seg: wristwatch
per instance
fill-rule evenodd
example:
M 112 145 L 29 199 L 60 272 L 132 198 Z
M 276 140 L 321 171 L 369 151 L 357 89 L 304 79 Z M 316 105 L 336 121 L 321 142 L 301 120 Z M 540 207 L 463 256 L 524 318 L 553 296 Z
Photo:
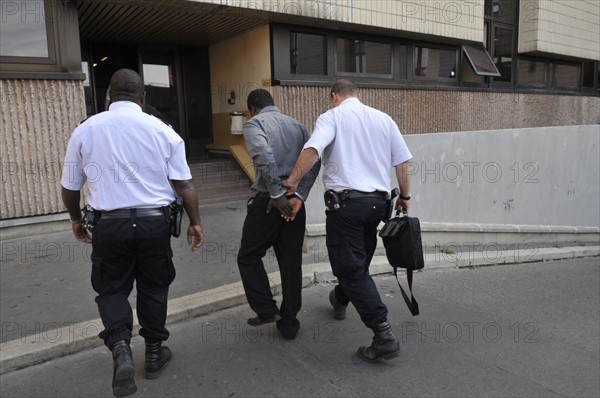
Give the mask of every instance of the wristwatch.
M 404 196 L 400 194 L 399 197 L 400 199 L 405 200 L 410 200 L 411 198 L 410 194 L 409 196 Z

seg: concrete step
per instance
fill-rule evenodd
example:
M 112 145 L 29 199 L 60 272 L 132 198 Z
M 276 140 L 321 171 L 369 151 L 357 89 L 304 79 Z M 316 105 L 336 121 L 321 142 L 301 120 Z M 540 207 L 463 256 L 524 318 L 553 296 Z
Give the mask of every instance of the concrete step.
M 227 171 L 231 171 L 240 169 L 240 168 L 236 161 L 232 158 L 228 159 L 215 159 L 210 161 L 206 161 L 195 163 L 189 165 L 192 174 L 199 174 L 213 172 Z
M 212 160 L 208 160 L 198 163 L 190 164 L 194 185 L 199 197 L 199 205 L 204 205 L 243 200 L 248 197 L 250 188 L 252 184 L 248 177 L 234 159 L 230 158 L 219 158 Z
M 224 183 L 235 183 L 243 181 L 248 182 L 250 181 L 246 174 L 239 170 L 234 170 L 232 171 L 224 171 L 212 172 L 197 174 L 192 173 L 194 185 L 199 187 L 203 185 L 217 183 L 215 184 Z

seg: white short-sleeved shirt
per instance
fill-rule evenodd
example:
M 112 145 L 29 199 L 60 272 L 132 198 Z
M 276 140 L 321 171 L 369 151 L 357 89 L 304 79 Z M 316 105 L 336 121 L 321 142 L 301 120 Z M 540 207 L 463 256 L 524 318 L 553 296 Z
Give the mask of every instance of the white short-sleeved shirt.
M 396 124 L 390 116 L 380 111 L 362 104 L 357 98 L 352 97 L 346 99 L 339 105 L 322 114 L 317 120 L 315 128 L 309 141 L 304 145 L 305 149 L 311 147 L 316 149 L 322 160 L 324 185 L 326 190 L 331 189 L 338 191 L 346 189 L 352 189 L 366 192 L 381 191 L 390 192 L 390 168 L 413 158 Z
M 79 191 L 87 180 L 89 191 L 88 203 L 95 209 L 107 211 L 124 208 L 148 208 L 165 206 L 172 202 L 175 196 L 169 180 L 191 180 L 191 174 L 186 159 L 184 142 L 176 132 L 157 118 L 143 112 L 140 106 L 133 102 L 121 101 L 111 104 L 108 111 L 92 116 L 77 127 L 70 138 L 64 162 L 61 184 L 65 189 Z

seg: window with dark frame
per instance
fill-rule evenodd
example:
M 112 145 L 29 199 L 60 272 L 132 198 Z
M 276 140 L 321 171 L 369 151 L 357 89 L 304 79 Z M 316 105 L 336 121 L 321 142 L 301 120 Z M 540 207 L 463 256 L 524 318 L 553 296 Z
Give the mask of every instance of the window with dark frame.
M 290 74 L 318 75 L 327 75 L 326 43 L 326 35 L 296 32 L 290 32 Z
M 392 49 L 391 44 L 365 41 L 365 52 L 367 59 L 366 73 L 373 74 L 390 75 L 392 66 Z
M 411 49 L 409 45 L 402 43 L 403 44 L 397 43 L 394 50 L 394 63 L 397 69 L 398 76 L 397 76 L 399 80 L 406 80 L 410 77 L 408 75 L 410 74 L 409 69 L 407 65 L 408 58 L 411 53 Z
M 516 40 L 517 36 L 519 4 L 517 0 L 484 0 L 484 21 L 486 37 L 485 42 L 486 48 L 491 56 L 500 74 L 499 76 L 491 76 L 489 80 L 492 86 L 505 87 L 509 87 L 514 88 L 513 83 L 515 63 L 517 58 L 516 47 Z
M 53 52 L 49 44 L 52 37 L 52 30 L 47 28 L 47 19 L 54 18 L 50 15 L 46 16 L 46 12 L 51 12 L 51 10 L 45 10 L 44 0 L 24 0 L 19 2 L 3 5 L 2 19 L 0 17 L 0 57 L 8 57 L 29 58 L 34 62 L 33 58 L 44 59 L 53 58 Z M 8 7 L 15 7 L 13 13 Z
M 538 57 L 517 56 L 515 39 L 518 26 L 508 23 L 514 17 L 506 18 L 497 23 L 486 15 L 484 43 L 470 43 L 461 45 L 444 45 L 406 40 L 390 40 L 356 33 L 328 31 L 324 29 L 307 29 L 299 32 L 293 27 L 274 24 L 274 79 L 282 84 L 292 84 L 296 82 L 324 84 L 339 76 L 349 76 L 359 83 L 393 85 L 430 84 L 468 87 L 509 89 L 517 91 L 521 89 L 537 89 L 566 92 L 592 92 L 600 94 L 597 88 L 597 61 L 575 62 Z M 499 1 L 500 7 L 509 3 Z
M 2 17 L 0 21 L 0 79 L 33 79 L 68 80 L 84 80 L 85 76 L 81 68 L 81 56 L 78 50 L 80 37 L 75 34 L 70 34 L 78 29 L 77 20 L 77 2 L 71 2 L 55 0 L 25 0 L 10 2 L 2 2 Z
M 463 46 L 463 50 L 467 58 L 475 73 L 480 76 L 500 76 L 500 73 L 497 68 L 493 61 L 485 49 L 482 44 L 474 44 L 472 45 L 467 45 Z
M 463 51 L 462 60 L 462 84 L 465 86 L 469 86 L 482 87 L 486 85 L 486 76 L 482 76 L 477 74 L 473 68 L 470 62 L 467 58 L 465 53 Z
M 593 89 L 594 85 L 594 74 L 595 64 L 592 60 L 592 62 L 584 62 L 583 67 L 583 73 L 582 86 L 585 88 L 589 89 Z
M 493 80 L 497 82 L 512 82 L 513 43 L 513 29 L 510 29 L 502 27 L 495 27 L 493 37 L 493 58 L 496 66 L 501 76 L 494 76 Z
M 428 47 L 417 45 L 414 49 L 414 76 L 436 78 L 455 78 L 457 73 L 456 68 L 456 50 L 452 49 L 437 48 L 433 47 Z
M 579 89 L 580 71 L 580 66 L 573 64 L 564 64 L 556 63 L 555 66 L 555 80 L 553 86 L 557 88 L 574 89 Z
M 336 43 L 336 71 L 341 73 L 362 74 L 391 75 L 391 44 L 385 43 L 361 40 L 357 39 L 337 38 Z
M 518 79 L 519 85 L 526 86 L 539 87 L 539 88 L 552 86 L 549 78 L 548 67 L 547 63 L 543 61 L 520 59 L 518 67 Z
M 517 18 L 517 10 L 519 6 L 519 0 L 485 0 L 484 7 L 484 13 L 486 17 L 494 21 L 499 22 L 507 23 L 515 25 L 518 23 Z

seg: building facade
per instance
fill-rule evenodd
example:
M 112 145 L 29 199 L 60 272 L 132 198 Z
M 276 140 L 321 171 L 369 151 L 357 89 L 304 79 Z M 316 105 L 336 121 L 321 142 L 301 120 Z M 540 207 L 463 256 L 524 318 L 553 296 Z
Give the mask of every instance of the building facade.
M 124 66 L 141 72 L 146 84 L 147 102 L 161 111 L 184 139 L 190 161 L 208 156 L 209 151 L 243 144 L 242 136 L 230 132 L 230 113 L 246 111 L 246 95 L 255 88 L 269 88 L 282 111 L 303 122 L 310 130 L 319 114 L 329 108 L 328 85 L 342 76 L 359 84 L 362 101 L 391 115 L 405 135 L 462 133 L 472 131 L 596 125 L 600 123 L 600 2 L 596 0 L 334 0 L 193 1 L 127 0 L 2 0 L 0 57 L 2 190 L 0 216 L 3 220 L 63 212 L 59 187 L 62 160 L 70 134 L 80 120 L 102 111 L 111 73 Z M 480 145 L 493 146 L 494 137 L 487 134 Z

